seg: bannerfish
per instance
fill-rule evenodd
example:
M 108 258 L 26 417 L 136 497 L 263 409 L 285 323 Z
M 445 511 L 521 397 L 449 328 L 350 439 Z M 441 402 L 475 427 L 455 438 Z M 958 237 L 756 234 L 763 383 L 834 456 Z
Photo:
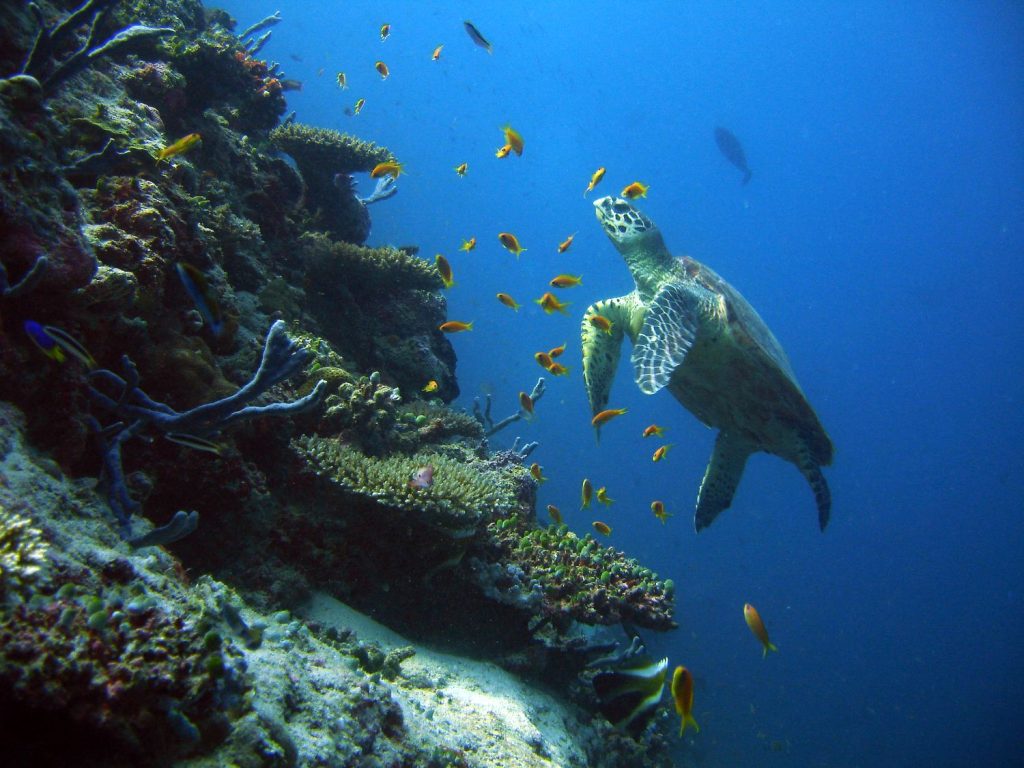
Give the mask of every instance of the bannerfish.
M 693 687 L 693 675 L 683 666 L 677 666 L 674 672 L 670 688 L 676 711 L 681 716 L 681 722 L 679 735 L 682 736 L 687 726 L 692 726 L 698 733 L 700 729 L 692 714 L 694 694 Z
M 62 362 L 69 356 L 74 358 L 90 369 L 95 368 L 96 364 L 92 356 L 79 341 L 61 329 L 51 325 L 43 326 L 36 321 L 26 320 L 23 325 L 24 329 L 32 341 L 44 354 L 58 362 Z
M 181 282 L 205 322 L 216 337 L 223 331 L 223 316 L 218 301 L 203 272 L 196 267 L 185 262 L 176 262 L 175 268 Z
M 493 51 L 493 47 L 491 43 L 486 40 L 472 22 L 468 20 L 464 21 L 464 26 L 468 34 L 475 44 L 485 49 L 491 55 Z
M 408 487 L 417 490 L 423 490 L 428 488 L 432 485 L 435 468 L 431 465 L 426 465 L 415 470 L 411 475 L 408 482 Z
M 655 662 L 644 656 L 638 656 L 611 671 L 597 673 L 593 680 L 594 691 L 598 698 L 600 711 L 615 727 L 635 735 L 640 734 L 656 711 L 662 697 L 668 662 L 667 658 Z
M 714 134 L 717 145 L 720 151 L 725 158 L 744 174 L 741 184 L 746 185 L 753 174 L 748 166 L 744 151 L 737 137 L 728 129 L 719 126 L 715 128 Z

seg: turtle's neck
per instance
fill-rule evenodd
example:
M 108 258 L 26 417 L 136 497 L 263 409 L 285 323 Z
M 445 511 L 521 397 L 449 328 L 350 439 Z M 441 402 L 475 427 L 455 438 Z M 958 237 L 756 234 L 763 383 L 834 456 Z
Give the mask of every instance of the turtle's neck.
M 666 248 L 662 237 L 659 231 L 653 230 L 644 235 L 642 240 L 632 242 L 628 249 L 620 250 L 634 280 L 642 300 L 647 301 L 655 294 L 662 283 L 673 275 L 675 270 L 675 261 Z

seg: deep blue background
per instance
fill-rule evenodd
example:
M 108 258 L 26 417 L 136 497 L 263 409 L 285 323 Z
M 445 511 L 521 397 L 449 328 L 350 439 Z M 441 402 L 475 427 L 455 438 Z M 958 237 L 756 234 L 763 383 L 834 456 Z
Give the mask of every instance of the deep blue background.
M 696 672 L 699 733 L 678 746 L 709 766 L 1021 765 L 1024 748 L 1022 576 L 1024 472 L 1022 397 L 1024 209 L 1024 15 L 1019 3 L 690 3 L 380 3 L 226 3 L 243 27 L 279 7 L 285 18 L 264 53 L 306 84 L 288 99 L 302 121 L 349 131 L 387 145 L 407 165 L 398 196 L 375 207 L 372 243 L 421 244 L 423 256 L 448 255 L 458 283 L 449 293 L 449 318 L 475 321 L 475 331 L 454 337 L 463 405 L 490 391 L 502 416 L 540 374 L 532 353 L 569 341 L 570 378 L 551 380 L 537 420 L 517 432 L 542 444 L 535 456 L 551 479 L 540 491 L 540 505 L 556 503 L 579 533 L 597 516 L 577 510 L 579 481 L 587 475 L 618 500 L 602 517 L 615 528 L 610 541 L 677 582 L 679 630 L 650 644 Z M 833 523 L 819 534 L 810 492 L 794 467 L 762 453 L 751 460 L 732 508 L 699 538 L 692 530 L 691 512 L 714 436 L 664 393 L 647 398 L 636 389 L 624 359 L 611 404 L 631 409 L 594 443 L 580 372 L 578 321 L 589 302 L 631 291 L 631 279 L 580 194 L 598 165 L 609 170 L 597 193 L 614 193 L 636 178 L 652 186 L 642 208 L 659 224 L 671 248 L 709 263 L 746 295 L 785 345 L 803 387 L 835 442 Z M 569 317 L 546 316 L 531 302 L 559 272 L 583 273 L 583 286 L 562 292 L 572 303 Z M 754 177 L 747 188 L 714 146 L 717 123 L 733 129 L 745 146 Z M 757 605 L 781 651 L 765 661 L 742 621 L 743 602 Z M 673 448 L 666 462 L 654 465 L 640 431 L 652 421 L 666 426 Z M 494 159 L 507 121 L 526 137 L 525 156 Z M 495 45 L 493 56 L 472 45 L 460 23 L 468 16 Z M 519 261 L 497 245 L 497 232 L 515 232 L 528 250 Z M 648 510 L 657 497 L 676 515 L 663 528 Z M 497 290 L 511 292 L 525 307 L 515 314 L 493 298 Z M 361 116 L 342 114 L 360 96 L 367 100 Z M 385 60 L 393 75 L 382 83 L 372 65 Z M 471 234 L 480 244 L 467 256 L 456 249 Z M 560 257 L 555 246 L 575 231 L 575 245 Z M 342 93 L 333 79 L 345 70 L 352 88 Z M 393 24 L 389 41 L 377 37 L 383 22 Z M 452 168 L 465 160 L 470 172 L 460 180 Z M 441 61 L 429 56 L 443 42 Z

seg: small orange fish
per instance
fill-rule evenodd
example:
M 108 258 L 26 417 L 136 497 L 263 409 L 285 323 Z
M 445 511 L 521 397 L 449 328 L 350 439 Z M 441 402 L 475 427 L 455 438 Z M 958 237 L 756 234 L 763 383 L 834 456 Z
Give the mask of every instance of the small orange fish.
M 700 729 L 692 714 L 694 695 L 692 674 L 683 666 L 677 666 L 674 672 L 671 684 L 671 691 L 676 711 L 681 717 L 681 724 L 679 734 L 682 737 L 687 725 L 691 725 L 698 733 Z
M 386 23 L 381 26 L 380 31 L 380 37 L 381 41 L 385 41 L 389 37 L 390 33 L 391 25 Z
M 184 137 L 161 149 L 157 153 L 156 157 L 158 162 L 172 158 L 187 151 L 203 140 L 200 133 L 190 133 Z
M 591 192 L 604 177 L 606 170 L 604 167 L 599 167 L 594 173 L 586 189 L 583 194 L 584 197 Z
M 505 232 L 499 233 L 498 238 L 502 246 L 514 254 L 518 258 L 526 249 L 521 246 L 516 236 L 510 233 Z
M 605 536 L 610 536 L 612 529 L 610 526 L 603 522 L 599 521 L 594 521 L 592 524 L 593 528 L 599 533 Z
M 548 369 L 551 374 L 555 376 L 563 376 L 568 374 L 569 370 L 567 367 L 557 362 L 552 362 L 551 366 Z
M 636 181 L 626 186 L 622 191 L 621 195 L 629 199 L 635 199 L 639 197 L 646 197 L 649 186 L 645 185 L 638 181 Z
M 587 478 L 585 478 L 582 483 L 581 492 L 581 509 L 585 509 L 589 508 L 592 501 L 593 493 L 594 490 L 591 481 Z
M 553 359 L 561 356 L 565 352 L 566 348 L 566 344 L 564 342 L 563 344 L 548 351 L 548 356 Z
M 452 287 L 454 283 L 452 267 L 446 258 L 441 254 L 435 254 L 435 262 L 436 268 L 441 277 L 443 283 L 446 288 Z
M 770 642 L 768 633 L 758 612 L 751 604 L 747 603 L 744 606 L 744 617 L 747 624 L 751 631 L 762 644 L 763 648 L 763 657 L 767 657 L 769 651 L 777 652 L 778 650 L 776 646 Z
M 403 164 L 396 162 L 383 162 L 376 165 L 370 173 L 370 177 L 376 179 L 385 176 L 390 176 L 395 179 L 404 172 L 404 168 Z
M 376 70 L 380 75 L 382 80 L 386 80 L 389 76 L 390 72 L 388 66 L 382 61 L 377 61 L 374 66 Z
M 564 522 L 560 511 L 558 507 L 548 503 L 547 508 L 550 517 L 555 524 L 560 525 Z
M 455 167 L 455 171 L 461 178 L 465 175 L 468 169 L 468 162 L 464 162 L 459 165 Z
M 434 62 L 435 61 L 439 60 L 443 47 L 443 44 L 436 47 L 433 52 L 431 58 Z
M 614 501 L 614 499 L 610 498 L 607 491 L 606 487 L 602 486 L 597 490 L 596 495 L 598 502 L 606 506 L 610 506 Z
M 505 144 L 498 149 L 495 154 L 498 159 L 502 159 L 508 156 L 512 150 L 512 146 L 509 144 Z
M 534 416 L 534 403 L 530 395 L 524 392 L 519 392 L 519 401 L 521 409 L 525 414 L 526 412 L 528 418 Z
M 551 292 L 545 292 L 539 299 L 533 300 L 543 308 L 546 314 L 551 314 L 557 311 L 567 315 L 566 308 L 571 304 L 568 302 L 560 302 Z
M 553 361 L 549 353 L 542 352 L 538 352 L 533 356 L 539 365 L 546 370 L 549 370 L 553 364 Z
M 353 115 L 359 115 L 365 103 L 365 98 L 359 98 L 356 102 L 353 108 Z
M 508 124 L 503 129 L 506 144 L 519 156 L 523 155 L 524 141 L 521 135 Z
M 533 463 L 530 467 L 529 471 L 534 480 L 538 483 L 546 482 L 548 478 L 547 478 L 542 475 L 542 467 L 537 463 Z
M 655 517 L 664 525 L 668 517 L 672 516 L 671 514 L 666 512 L 664 504 L 662 501 L 653 501 L 651 504 L 651 509 Z
M 428 393 L 436 392 L 439 387 L 437 380 L 430 380 L 422 389 L 423 392 Z
M 587 321 L 594 327 L 607 334 L 611 335 L 612 332 L 613 322 L 604 316 L 595 314 L 588 316 Z
M 652 458 L 652 462 L 658 462 L 662 460 L 666 455 L 671 446 L 673 445 L 669 444 L 661 446 L 653 453 Z
M 558 245 L 558 253 L 563 253 L 569 249 L 573 242 L 576 232 L 567 237 L 567 239 L 562 242 Z
M 620 409 L 609 409 L 601 411 L 592 418 L 592 426 L 596 427 L 600 427 L 612 419 L 627 413 L 627 409 L 625 407 Z
M 647 438 L 653 436 L 663 437 L 665 431 L 662 427 L 652 424 L 643 430 L 642 437 Z
M 475 236 L 467 240 L 464 239 L 461 246 L 459 250 L 467 252 L 472 251 L 476 246 L 477 242 Z
M 497 293 L 496 296 L 500 303 L 516 311 L 518 311 L 521 305 L 515 301 L 513 297 L 506 293 Z
M 466 331 L 471 331 L 473 328 L 473 322 L 468 323 L 459 321 L 448 321 L 439 325 L 439 330 L 445 333 L 456 333 Z
M 566 274 L 559 274 L 548 283 L 553 287 L 562 289 L 581 285 L 581 276 L 577 276 Z
M 348 88 L 346 74 L 343 72 L 338 72 L 336 79 L 338 86 L 343 90 Z

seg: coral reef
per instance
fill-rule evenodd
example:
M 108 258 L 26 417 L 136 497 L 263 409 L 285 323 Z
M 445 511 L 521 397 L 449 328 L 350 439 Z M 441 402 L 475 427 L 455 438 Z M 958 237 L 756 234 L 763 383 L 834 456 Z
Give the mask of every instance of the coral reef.
M 46 561 L 48 547 L 42 537 L 41 531 L 34 527 L 30 518 L 6 510 L 0 505 L 0 601 L 7 597 L 9 592 L 23 591 L 37 580 Z

